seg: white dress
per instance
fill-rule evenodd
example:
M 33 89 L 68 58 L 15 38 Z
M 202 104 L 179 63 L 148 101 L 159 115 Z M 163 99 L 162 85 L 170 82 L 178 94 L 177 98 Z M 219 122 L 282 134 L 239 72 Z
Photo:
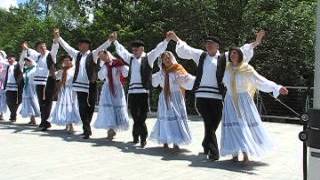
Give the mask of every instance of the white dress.
M 104 64 L 98 74 L 99 79 L 104 81 L 104 83 L 101 92 L 99 103 L 99 109 L 98 113 L 97 118 L 93 126 L 98 129 L 112 129 L 116 131 L 121 131 L 128 130 L 129 126 L 129 119 L 128 115 L 126 99 L 124 91 L 122 84 L 120 80 L 120 75 L 127 77 L 129 68 L 127 66 L 113 67 L 112 69 L 113 85 L 115 94 L 113 95 L 109 89 L 108 72 L 107 66 Z
M 3 65 L 0 61 L 0 113 L 5 113 L 7 109 L 6 97 L 6 93 L 4 89 L 4 85 L 6 74 L 7 69 L 6 71 L 7 66 L 4 63 Z
M 32 116 L 39 117 L 40 115 L 40 109 L 37 96 L 36 89 L 35 91 L 34 76 L 36 71 L 36 67 L 33 67 L 30 71 L 26 73 L 24 71 L 23 75 L 24 81 L 24 85 L 22 97 L 22 107 L 20 113 L 23 118 Z
M 67 76 L 65 84 L 65 86 L 61 86 L 59 92 L 58 98 L 55 106 L 53 111 L 51 113 L 49 120 L 54 124 L 63 126 L 65 125 L 74 123 L 77 124 L 82 121 L 81 120 L 78 104 L 77 96 L 76 92 L 73 91 L 72 85 L 74 74 L 75 68 L 71 68 L 67 70 Z M 62 72 L 60 69 L 57 74 L 57 78 L 61 80 L 62 78 Z
M 268 80 L 255 72 L 250 75 L 246 76 L 242 74 L 238 74 L 236 77 L 239 113 L 237 113 L 236 107 L 233 101 L 231 90 L 231 71 L 226 70 L 223 80 L 224 83 L 227 88 L 227 93 L 224 100 L 224 106 L 222 120 L 221 152 L 221 155 L 236 155 L 241 152 L 245 152 L 249 155 L 259 157 L 272 148 L 272 141 L 262 123 L 259 113 L 253 100 L 248 91 L 250 86 L 252 86 L 261 91 L 266 92 L 273 92 L 273 96 L 278 96 L 281 86 L 276 84 L 273 82 Z
M 184 75 L 180 75 L 177 73 L 169 73 L 169 80 L 171 96 L 167 108 L 167 106 L 163 90 L 159 95 L 157 121 L 151 133 L 150 139 L 160 144 L 176 144 L 178 145 L 183 144 L 187 144 L 191 143 L 191 134 L 187 122 L 187 113 L 185 103 L 185 99 L 180 87 L 182 87 L 187 90 L 192 89 L 194 82 L 195 78 L 190 74 Z M 164 72 L 160 71 L 152 75 L 152 83 L 155 88 L 160 85 L 163 89 L 164 85 Z

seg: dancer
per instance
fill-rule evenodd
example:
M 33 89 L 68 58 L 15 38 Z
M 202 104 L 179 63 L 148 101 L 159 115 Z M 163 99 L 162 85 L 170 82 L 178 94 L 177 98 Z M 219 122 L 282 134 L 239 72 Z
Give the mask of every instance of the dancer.
M 221 155 L 232 155 L 234 161 L 238 161 L 238 153 L 242 152 L 244 156 L 243 162 L 247 163 L 249 160 L 248 155 L 257 156 L 263 155 L 272 145 L 270 137 L 264 128 L 258 111 L 253 100 L 255 89 L 266 92 L 272 92 L 276 98 L 279 94 L 288 95 L 288 90 L 284 87 L 268 80 L 257 73 L 252 66 L 249 65 L 244 59 L 245 57 L 240 48 L 232 48 L 229 52 L 229 58 L 230 62 L 227 65 L 223 81 L 227 89 L 227 93 L 224 100 L 224 105 L 222 121 L 223 121 L 221 143 Z
M 128 130 L 129 126 L 129 120 L 125 95 L 123 86 L 121 81 L 121 77 L 127 77 L 129 68 L 123 64 L 121 60 L 115 58 L 109 51 L 104 50 L 99 53 L 99 57 L 104 63 L 104 65 L 98 73 L 98 78 L 104 82 L 101 93 L 100 98 L 99 107 L 99 111 L 95 122 L 94 127 L 98 129 L 108 129 L 108 135 L 107 139 L 112 140 L 116 134 L 117 131 L 121 131 Z
M 79 47 L 79 51 L 73 48 L 66 42 L 60 37 L 59 29 L 54 29 L 54 37 L 64 49 L 72 58 L 76 60 L 75 63 L 75 70 L 73 82 L 73 90 L 77 93 L 77 97 L 79 106 L 79 110 L 83 126 L 83 139 L 89 139 L 92 134 L 90 123 L 94 112 L 96 100 L 97 89 L 96 84 L 98 67 L 97 62 L 98 56 L 98 52 L 109 47 L 111 42 L 108 40 L 96 49 L 90 52 L 91 45 L 91 41 L 87 39 L 83 39 L 79 40 L 78 47 Z
M 22 101 L 23 81 L 22 65 L 16 61 L 16 59 L 14 55 L 8 55 L 6 63 L 5 59 L 2 59 L 0 64 L 5 65 L 6 71 L 5 79 L 3 85 L 4 89 L 6 92 L 6 104 L 8 105 L 10 112 L 10 116 L 9 120 L 12 122 L 16 122 L 17 114 L 17 110 Z
M 40 109 L 38 101 L 34 82 L 34 78 L 36 70 L 35 65 L 35 60 L 30 56 L 28 56 L 24 58 L 24 63 L 23 76 L 24 82 L 22 98 L 22 107 L 20 113 L 23 118 L 28 117 L 30 117 L 30 122 L 27 124 L 32 125 L 36 125 L 36 122 L 35 117 L 39 117 L 40 115 Z
M 191 90 L 193 86 L 195 78 L 191 75 L 184 69 L 182 65 L 178 64 L 173 54 L 169 51 L 166 51 L 160 55 L 159 64 L 160 71 L 154 74 L 152 78 L 152 84 L 154 87 L 161 86 L 162 90 L 159 96 L 158 107 L 158 114 L 157 121 L 149 138 L 159 143 L 164 145 L 164 148 L 168 148 L 168 144 L 173 144 L 175 150 L 179 150 L 179 145 L 189 144 L 191 141 L 191 137 L 187 122 L 187 115 L 184 97 L 184 90 Z
M 5 51 L 0 50 L 0 121 L 4 120 L 3 118 L 3 114 L 5 113 L 7 109 L 6 98 L 4 86 L 4 82 L 5 82 L 7 68 L 6 67 L 7 62 L 6 58 L 7 56 L 5 52 Z
M 205 44 L 206 51 L 199 49 L 192 48 L 184 42 L 173 32 L 169 32 L 171 39 L 177 42 L 176 49 L 177 54 L 180 58 L 187 59 L 192 59 L 198 66 L 195 83 L 193 89 L 195 93 L 196 101 L 196 106 L 204 121 L 204 138 L 202 144 L 204 150 L 204 154 L 211 160 L 219 160 L 219 153 L 216 135 L 215 133 L 219 125 L 221 118 L 223 105 L 222 104 L 222 82 L 225 66 L 225 61 L 221 60 L 221 56 L 219 51 L 220 41 L 217 37 L 206 37 Z M 260 44 L 265 34 L 265 31 L 260 31 L 256 37 L 256 41 L 241 47 L 248 62 L 253 57 L 253 49 Z
M 59 93 L 56 105 L 52 112 L 50 116 L 51 123 L 61 126 L 66 126 L 66 130 L 70 133 L 74 132 L 73 124 L 78 124 L 81 120 L 76 92 L 73 91 L 72 87 L 72 83 L 74 75 L 75 69 L 72 63 L 72 59 L 73 58 L 68 55 L 66 55 L 61 58 L 63 61 L 63 69 L 57 72 L 56 78 L 60 80 L 59 85 Z
M 34 83 L 36 87 L 36 91 L 40 107 L 41 117 L 41 122 L 39 126 L 43 132 L 47 130 L 52 125 L 47 121 L 50 115 L 54 93 L 56 88 L 55 86 L 56 82 L 55 72 L 56 56 L 59 48 L 59 44 L 55 41 L 53 41 L 51 51 L 47 50 L 46 42 L 38 41 L 35 46 L 37 51 L 34 50 L 28 47 L 28 46 L 25 42 L 25 49 L 28 49 L 29 53 L 35 60 L 37 65 L 36 70 L 34 77 Z
M 132 134 L 133 136 L 133 143 L 135 144 L 139 143 L 139 137 L 140 139 L 140 146 L 143 148 L 147 144 L 146 139 L 148 135 L 147 127 L 145 122 L 147 117 L 147 113 L 149 109 L 148 95 L 151 87 L 152 71 L 153 66 L 154 62 L 161 53 L 164 52 L 167 47 L 169 40 L 168 35 L 165 40 L 158 44 L 156 48 L 151 51 L 147 53 L 144 52 L 144 44 L 141 40 L 136 40 L 131 43 L 132 54 L 122 45 L 117 41 L 117 34 L 113 32 L 112 38 L 118 54 L 129 66 L 129 71 L 128 78 L 129 84 L 128 97 L 128 101 L 131 114 L 134 121 Z

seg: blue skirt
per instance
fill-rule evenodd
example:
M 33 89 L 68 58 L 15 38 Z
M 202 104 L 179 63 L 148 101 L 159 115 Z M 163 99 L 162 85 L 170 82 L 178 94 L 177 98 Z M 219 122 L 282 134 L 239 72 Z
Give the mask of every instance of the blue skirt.
M 37 95 L 35 91 L 35 87 L 32 85 L 28 85 L 27 87 L 23 89 L 22 102 L 22 107 L 20 113 L 23 118 L 34 116 L 35 117 L 39 117 L 40 115 L 40 109 L 38 100 Z
M 52 123 L 61 126 L 65 126 L 65 125 L 74 123 L 77 124 L 82 121 L 81 120 L 78 104 L 77 95 L 72 89 L 72 86 L 66 86 L 62 88 L 61 89 L 56 104 L 53 111 L 52 112 L 49 119 Z
M 7 110 L 6 96 L 6 92 L 4 90 L 0 90 L 0 113 L 5 113 Z
M 192 139 L 190 131 L 187 122 L 187 113 L 184 98 L 181 92 L 177 91 L 171 93 L 171 98 L 167 106 L 163 92 L 160 93 L 158 104 L 158 117 L 150 136 L 150 139 L 160 144 L 174 144 L 181 145 L 190 144 Z
M 101 93 L 100 97 L 99 106 L 99 110 L 96 121 L 95 120 L 94 126 L 95 128 L 100 129 L 112 129 L 116 131 L 124 131 L 129 129 L 129 120 L 127 108 L 126 100 L 123 88 L 120 84 L 115 84 L 114 89 L 115 87 L 115 96 L 112 95 L 108 86 L 107 83 L 104 83 Z
M 259 157 L 265 154 L 269 150 L 273 147 L 271 139 L 268 134 L 264 127 L 257 109 L 255 104 L 249 93 L 238 93 L 238 104 L 240 112 L 239 116 L 234 105 L 232 95 L 227 94 L 225 98 L 224 105 L 222 120 L 221 152 L 221 155 L 236 155 L 241 152 L 245 152 L 249 155 Z

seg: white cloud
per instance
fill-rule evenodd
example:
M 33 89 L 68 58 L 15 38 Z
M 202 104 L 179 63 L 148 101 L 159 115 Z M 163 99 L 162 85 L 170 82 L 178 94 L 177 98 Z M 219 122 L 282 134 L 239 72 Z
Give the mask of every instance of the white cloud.
M 0 4 L 0 8 L 7 10 L 9 10 L 9 8 L 13 6 L 13 7 L 17 7 L 17 0 L 1 0 Z

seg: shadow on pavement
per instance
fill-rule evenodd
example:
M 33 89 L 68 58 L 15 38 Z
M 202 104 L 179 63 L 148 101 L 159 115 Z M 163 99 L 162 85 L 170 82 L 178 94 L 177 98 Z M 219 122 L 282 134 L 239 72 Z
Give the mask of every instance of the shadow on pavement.
M 41 136 L 52 137 L 57 137 L 62 139 L 67 142 L 79 142 L 90 143 L 94 147 L 98 147 L 105 146 L 118 148 L 121 152 L 126 153 L 131 153 L 152 156 L 156 156 L 161 157 L 161 160 L 168 161 L 185 161 L 190 162 L 189 166 L 191 167 L 219 169 L 236 172 L 250 174 L 255 174 L 255 167 L 264 166 L 268 166 L 268 164 L 261 162 L 255 162 L 253 161 L 245 165 L 241 163 L 235 163 L 230 160 L 217 161 L 213 161 L 207 160 L 205 156 L 200 154 L 196 155 L 185 149 L 180 149 L 180 151 L 176 151 L 173 149 L 165 149 L 161 146 L 157 147 L 152 147 L 140 148 L 139 144 L 135 145 L 135 144 L 129 142 L 111 141 L 104 138 L 93 138 L 86 140 L 81 138 L 81 136 L 76 134 L 70 134 L 63 130 L 49 130 L 40 134 L 35 126 L 31 126 L 24 124 L 17 124 L 9 122 L 0 122 L 0 129 L 7 129 L 14 130 L 13 134 L 14 133 L 23 133 Z M 27 131 L 29 132 L 22 132 Z

